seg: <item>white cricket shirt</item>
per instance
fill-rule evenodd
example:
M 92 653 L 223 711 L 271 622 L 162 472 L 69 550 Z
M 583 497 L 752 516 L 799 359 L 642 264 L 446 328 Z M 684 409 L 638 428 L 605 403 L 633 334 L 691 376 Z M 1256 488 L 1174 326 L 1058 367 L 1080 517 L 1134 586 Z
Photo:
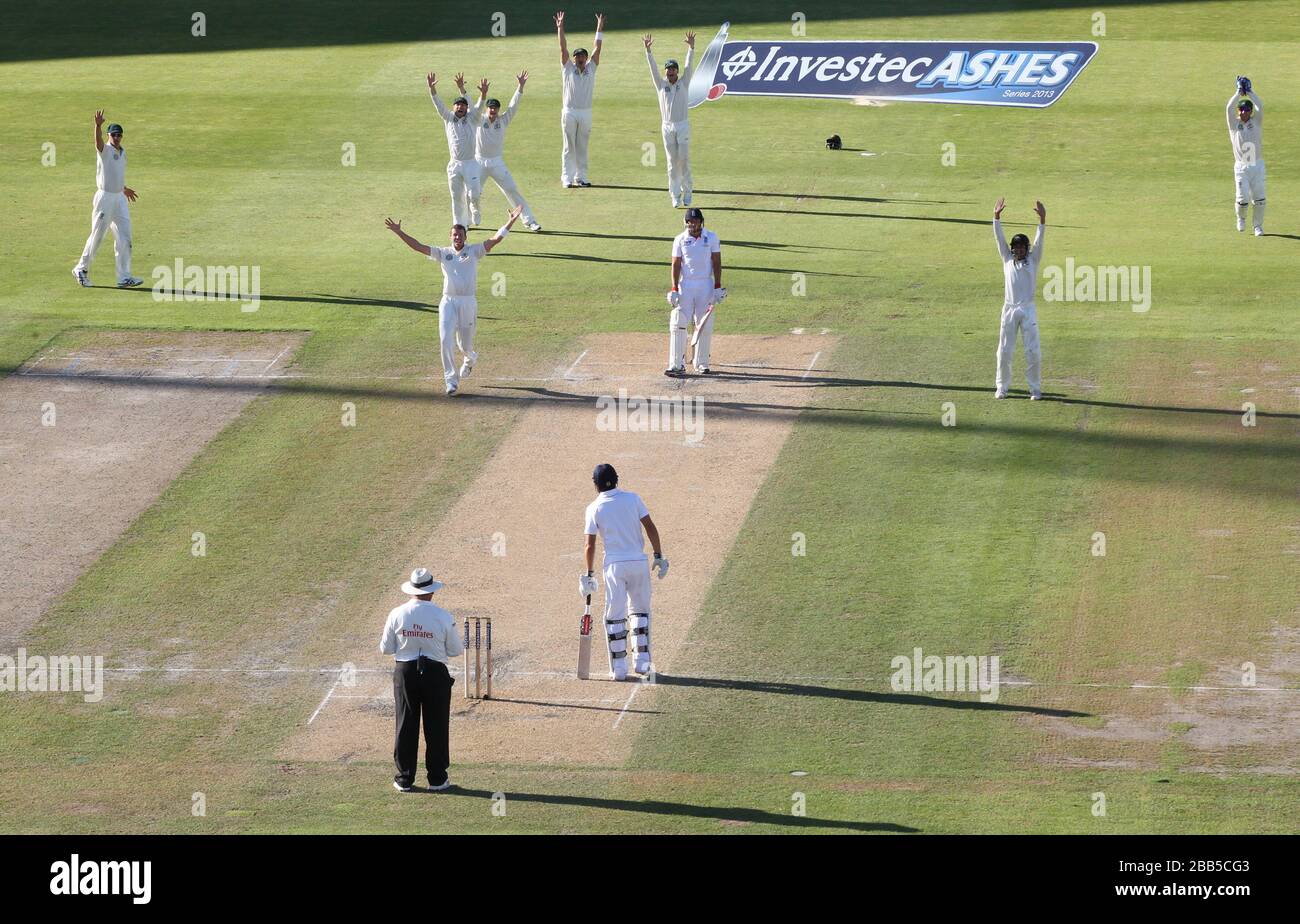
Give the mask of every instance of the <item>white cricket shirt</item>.
M 430 247 L 429 259 L 438 262 L 444 277 L 443 296 L 459 297 L 476 295 L 477 270 L 478 262 L 488 254 L 482 243 L 471 244 L 467 243 L 459 252 L 452 247 Z
M 1234 161 L 1237 166 L 1249 166 L 1263 163 L 1262 146 L 1262 107 L 1257 96 L 1253 93 L 1244 96 L 1237 94 L 1229 100 L 1227 112 L 1228 127 L 1234 156 Z M 1255 105 L 1254 113 L 1247 122 L 1242 123 L 1236 114 L 1236 106 L 1241 98 L 1249 98 Z
M 681 283 L 706 281 L 712 284 L 713 278 L 711 254 L 720 253 L 720 242 L 716 234 L 704 228 L 698 238 L 692 237 L 689 230 L 684 230 L 673 240 L 672 257 L 682 259 L 682 270 L 680 278 Z
M 562 66 L 562 108 L 568 110 L 588 110 L 593 107 L 594 85 L 597 65 L 589 60 L 584 71 L 579 71 L 571 58 L 570 61 Z
M 1040 224 L 1026 260 L 1022 262 L 1015 260 L 1004 236 L 1000 221 L 996 218 L 992 224 L 1004 270 L 1004 303 L 1010 306 L 1027 306 L 1034 303 L 1037 272 L 1041 260 L 1044 234 L 1044 225 Z
M 503 156 L 506 131 L 516 112 L 522 95 L 517 89 L 505 110 L 499 111 L 496 119 L 492 120 L 485 114 L 475 129 L 476 157 L 482 161 Z
M 641 519 L 650 514 L 639 495 L 615 488 L 600 494 L 586 509 L 585 530 L 586 535 L 599 535 L 603 545 L 603 564 L 608 565 L 617 562 L 646 560 Z
M 126 153 L 124 149 L 119 150 L 109 143 L 105 143 L 102 151 L 97 151 L 96 170 L 96 185 L 98 190 L 113 193 L 121 193 L 125 185 L 124 181 L 126 165 Z
M 653 82 L 656 88 L 661 114 L 661 120 L 665 123 L 681 122 L 688 120 L 688 86 L 692 75 L 694 49 L 690 48 L 687 54 L 684 67 L 680 68 L 677 83 L 669 83 L 663 76 L 650 49 L 645 50 Z
M 465 117 L 457 117 L 453 111 L 448 109 L 436 93 L 432 93 L 431 98 L 438 112 L 445 124 L 445 131 L 451 159 L 464 161 L 473 160 L 475 156 L 475 129 L 483 114 L 477 106 L 470 106 Z
M 391 655 L 399 662 L 416 660 L 422 656 L 445 663 L 464 651 L 455 618 L 447 611 L 431 602 L 411 598 L 408 602 L 391 610 L 388 615 L 380 643 L 380 653 Z

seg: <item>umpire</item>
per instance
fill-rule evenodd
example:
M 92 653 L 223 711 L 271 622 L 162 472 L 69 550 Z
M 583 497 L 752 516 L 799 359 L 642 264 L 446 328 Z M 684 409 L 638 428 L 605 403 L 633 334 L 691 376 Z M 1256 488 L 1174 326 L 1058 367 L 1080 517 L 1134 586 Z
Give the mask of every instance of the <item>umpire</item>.
M 392 785 L 400 792 L 411 792 L 417 770 L 421 719 L 424 727 L 428 781 L 431 791 L 447 790 L 451 785 L 447 772 L 449 764 L 449 714 L 453 681 L 447 667 L 447 660 L 462 653 L 463 648 L 454 617 L 447 611 L 431 602 L 432 595 L 444 585 L 434 580 L 428 569 L 418 568 L 400 588 L 413 599 L 389 612 L 380 645 L 381 653 L 395 656 L 393 680 L 396 720 L 394 759 L 397 772 Z

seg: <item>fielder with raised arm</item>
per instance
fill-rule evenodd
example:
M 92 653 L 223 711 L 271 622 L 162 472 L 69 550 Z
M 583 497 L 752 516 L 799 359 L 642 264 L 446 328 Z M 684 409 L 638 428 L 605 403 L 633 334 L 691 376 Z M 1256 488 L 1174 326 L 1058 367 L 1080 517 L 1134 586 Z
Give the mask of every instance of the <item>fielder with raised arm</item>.
M 1234 158 L 1234 174 L 1236 194 L 1236 229 L 1244 232 L 1249 204 L 1254 203 L 1254 236 L 1262 236 L 1265 205 L 1265 169 L 1262 154 L 1262 106 L 1258 96 L 1254 94 L 1250 79 L 1241 75 L 1237 80 L 1237 91 L 1227 104 L 1227 122 Z
M 693 183 L 689 160 L 690 128 L 688 118 L 688 89 L 693 70 L 695 32 L 688 32 L 686 38 L 688 49 L 685 66 L 679 77 L 679 66 L 676 60 L 670 59 L 664 63 L 664 74 L 661 78 L 651 47 L 653 39 L 649 33 L 643 36 L 647 60 L 661 111 L 661 130 L 666 156 L 670 198 L 674 208 L 689 207 L 692 201 Z
M 103 136 L 104 113 L 101 109 L 95 113 L 96 181 L 97 190 L 92 203 L 92 228 L 82 254 L 72 273 L 82 287 L 90 287 L 89 269 L 107 230 L 111 227 L 113 232 L 118 287 L 128 288 L 141 285 L 144 280 L 131 276 L 131 259 L 132 237 L 128 203 L 136 200 L 138 194 L 124 183 L 127 157 L 121 143 L 123 131 L 121 125 L 115 123 L 108 125 L 109 144 L 105 144 Z
M 447 167 L 448 184 L 451 197 L 453 223 L 467 227 L 478 225 L 481 216 L 477 210 L 480 180 L 476 155 L 475 131 L 482 119 L 481 106 L 486 97 L 487 81 L 482 79 L 479 86 L 480 96 L 477 104 L 472 110 L 465 95 L 464 76 L 458 72 L 454 78 L 461 95 L 454 100 L 452 110 L 448 110 L 437 93 L 435 73 L 429 72 L 426 79 L 432 101 L 444 123 L 450 158 Z
M 1041 202 L 1036 202 L 1035 211 L 1039 218 L 1038 230 L 1031 249 L 1028 237 L 1021 233 L 1014 235 L 1009 246 L 1002 230 L 1000 216 L 1005 207 L 1005 198 L 1000 198 L 995 205 L 993 228 L 1004 273 L 1004 298 L 998 347 L 995 398 L 1006 398 L 1012 375 L 1012 362 L 1018 332 L 1022 339 L 1031 400 L 1041 400 L 1041 358 L 1035 299 L 1038 269 L 1041 261 L 1045 223 L 1045 208 Z
M 586 49 L 580 48 L 574 50 L 571 61 L 567 48 L 564 26 L 565 14 L 561 11 L 555 14 L 562 63 L 562 110 L 561 117 L 563 137 L 562 160 L 562 183 L 566 188 L 589 187 L 588 158 L 588 147 L 592 124 L 592 107 L 597 66 L 599 65 L 603 40 L 604 14 L 597 14 L 597 26 L 590 60 Z
M 684 375 L 688 325 L 693 324 L 695 349 L 693 360 L 695 372 L 708 375 L 714 308 L 727 294 L 721 279 L 722 268 L 719 238 L 712 232 L 704 229 L 702 210 L 690 207 L 685 216 L 686 229 L 674 239 L 671 254 L 671 287 L 667 299 L 671 308 L 670 323 L 669 365 L 664 374 L 674 378 Z
M 599 464 L 591 476 L 599 496 L 586 508 L 584 556 L 587 570 L 580 578 L 580 595 L 584 598 L 595 593 L 599 585 L 594 576 L 594 559 L 597 535 L 603 544 L 603 573 L 605 588 L 605 619 L 611 679 L 622 682 L 627 676 L 627 623 L 630 615 L 636 646 L 634 670 L 643 676 L 653 671 L 650 641 L 651 566 L 663 578 L 668 570 L 668 560 L 663 557 L 659 534 L 646 506 L 638 494 L 617 489 L 618 476 L 612 464 Z M 644 551 L 643 528 L 652 545 L 654 557 L 653 566 L 648 565 Z
M 475 132 L 475 149 L 478 179 L 470 189 L 470 210 L 475 217 L 480 214 L 479 198 L 484 184 L 490 177 L 502 192 L 511 208 L 520 207 L 525 226 L 532 231 L 540 231 L 541 227 L 505 165 L 503 155 L 506 132 L 517 111 L 528 75 L 526 70 L 517 76 L 517 87 L 505 112 L 500 112 L 500 101 L 494 98 L 487 99 L 487 116 L 478 123 Z M 480 86 L 485 95 L 489 84 L 485 79 Z
M 439 263 L 444 279 L 442 296 L 439 305 L 439 330 L 442 362 L 447 396 L 454 396 L 458 392 L 460 379 L 468 377 L 479 357 L 473 348 L 477 312 L 476 290 L 478 262 L 503 240 L 521 213 L 521 207 L 516 207 L 510 214 L 510 219 L 494 236 L 478 244 L 466 244 L 466 228 L 460 223 L 451 227 L 451 246 L 443 248 L 423 244 L 402 230 L 400 221 L 385 218 L 385 225 L 412 249 Z M 457 347 L 464 356 L 458 375 L 454 355 Z

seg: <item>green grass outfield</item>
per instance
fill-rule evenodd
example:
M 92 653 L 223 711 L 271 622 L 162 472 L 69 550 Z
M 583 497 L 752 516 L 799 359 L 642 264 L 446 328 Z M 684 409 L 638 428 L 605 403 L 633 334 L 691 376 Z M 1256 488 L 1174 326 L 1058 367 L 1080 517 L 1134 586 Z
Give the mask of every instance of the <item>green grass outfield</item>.
M 692 113 L 696 201 L 723 241 L 729 299 L 719 332 L 831 331 L 839 340 L 819 389 L 765 483 L 652 716 L 623 768 L 454 765 L 459 795 L 395 804 L 387 764 L 281 763 L 273 755 L 322 695 L 321 679 L 144 679 L 121 685 L 100 708 L 74 698 L 0 696 L 0 830 L 53 832 L 518 831 L 1294 832 L 1300 687 L 1294 643 L 1298 456 L 1296 291 L 1300 291 L 1300 123 L 1290 99 L 1300 35 L 1294 3 L 935 4 L 935 15 L 858 19 L 888 4 L 803 4 L 810 38 L 1091 39 L 1094 11 L 1107 17 L 1098 55 L 1060 101 L 1047 111 L 730 98 Z M 258 3 L 206 3 L 208 38 L 190 37 L 188 13 L 67 2 L 0 40 L 0 197 L 7 228 L 0 242 L 0 370 L 7 374 L 50 342 L 91 327 L 311 330 L 297 367 L 311 376 L 254 401 L 26 636 L 4 649 L 104 652 L 109 663 L 332 665 L 357 626 L 377 626 L 376 592 L 467 486 L 522 409 L 447 402 L 418 379 L 435 371 L 437 277 L 382 227 L 390 215 L 423 241 L 442 243 L 448 222 L 443 132 L 424 91 L 423 73 L 487 75 L 505 100 L 521 67 L 532 71 L 506 160 L 548 233 L 513 233 L 485 266 L 506 273 L 506 297 L 480 297 L 480 348 L 498 375 L 549 369 L 589 332 L 662 331 L 668 242 L 682 220 L 667 204 L 655 106 L 637 34 L 652 29 L 661 61 L 695 28 L 702 48 L 727 18 L 735 39 L 789 36 L 789 4 L 753 2 L 688 21 L 645 2 L 611 13 L 595 109 L 589 191 L 559 188 L 558 57 L 547 9 L 506 2 L 507 37 L 489 38 L 490 23 L 424 3 L 322 4 L 266 15 Z M 1153 303 L 1146 314 L 1117 303 L 1039 303 L 1046 389 L 1072 401 L 991 400 L 1001 280 L 987 219 L 1002 194 L 1010 224 L 1029 223 L 1035 197 L 1048 206 L 1047 263 L 1151 266 Z M 98 106 L 127 129 L 137 276 L 174 262 L 259 265 L 263 304 L 158 302 L 142 291 L 80 290 L 68 274 L 86 237 L 94 174 L 91 115 Z M 1224 105 L 1240 72 L 1249 73 L 1266 107 L 1270 237 L 1236 234 Z M 997 709 L 964 708 L 972 697 L 901 697 L 888 690 L 889 660 L 918 646 L 934 654 L 999 653 L 1006 673 L 1044 685 L 1006 689 Z M 1231 698 L 1202 693 L 1249 660 L 1290 691 Z M 570 47 L 590 43 L 593 6 L 570 9 Z M 338 427 L 339 402 L 358 403 L 359 428 Z M 111 283 L 111 244 L 104 245 L 92 276 Z M 484 221 L 505 215 L 504 199 L 490 186 Z M 828 134 L 877 156 L 823 150 Z M 1262 412 L 1254 429 L 1238 419 L 1249 394 Z M 189 534 L 209 534 L 208 557 L 190 557 Z M 1107 533 L 1107 557 L 1089 554 L 1093 532 Z M 792 296 L 792 273 L 807 273 L 807 296 Z M 957 427 L 940 426 L 943 402 L 955 404 Z M 510 809 L 494 817 L 488 795 L 501 791 Z M 807 556 L 790 555 L 793 533 L 806 535 Z M 192 793 L 206 795 L 207 816 L 191 815 Z M 285 643 L 285 628 L 306 629 L 304 644 Z

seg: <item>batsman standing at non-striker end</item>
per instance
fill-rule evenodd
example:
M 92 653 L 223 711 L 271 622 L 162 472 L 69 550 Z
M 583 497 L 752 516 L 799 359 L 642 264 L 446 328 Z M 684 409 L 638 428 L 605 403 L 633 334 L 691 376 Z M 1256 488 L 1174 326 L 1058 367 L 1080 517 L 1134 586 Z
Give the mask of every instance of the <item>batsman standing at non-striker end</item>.
M 412 249 L 439 263 L 444 278 L 442 295 L 439 305 L 439 333 L 446 391 L 447 396 L 457 395 L 461 378 L 469 376 L 479 356 L 473 347 L 477 315 L 476 287 L 478 262 L 503 240 L 521 214 L 523 206 L 517 206 L 510 214 L 509 221 L 490 238 L 479 244 L 466 244 L 466 229 L 463 224 L 454 224 L 451 229 L 451 246 L 443 248 L 423 244 L 402 230 L 400 221 L 385 218 L 385 225 Z M 455 350 L 458 346 L 464 357 L 458 373 L 455 363 Z
M 617 489 L 618 475 L 611 464 L 599 464 L 591 476 L 599 496 L 586 508 L 584 553 L 587 572 L 580 577 L 580 596 L 585 598 L 596 592 L 599 585 L 594 576 L 594 560 L 597 535 L 603 544 L 603 573 L 605 588 L 605 620 L 611 679 L 622 682 L 628 676 L 627 653 L 628 621 L 630 616 L 636 647 L 634 670 L 644 676 L 653 670 L 650 639 L 651 592 L 650 571 L 653 566 L 661 580 L 667 574 L 669 564 L 662 554 L 660 536 L 646 506 L 638 494 Z M 643 528 L 651 543 L 654 556 L 653 565 L 648 564 L 644 552 Z
M 121 125 L 114 123 L 108 126 L 109 143 L 105 144 L 103 133 L 104 113 L 101 109 L 95 113 L 96 181 L 97 191 L 92 202 L 92 229 L 82 254 L 72 273 L 82 287 L 90 287 L 89 271 L 91 264 L 107 230 L 111 227 L 113 232 L 118 287 L 128 288 L 141 285 L 144 280 L 131 276 L 132 231 L 128 203 L 136 200 L 136 192 L 124 184 L 127 156 L 121 144 L 123 132 Z
M 1227 108 L 1227 121 L 1234 158 L 1234 175 L 1236 195 L 1236 229 L 1244 232 L 1248 208 L 1253 202 L 1254 210 L 1254 236 L 1262 236 L 1265 205 L 1265 170 L 1262 152 L 1262 106 L 1258 96 L 1254 94 L 1250 79 L 1241 75 L 1237 80 L 1237 92 L 1230 98 Z
M 1004 273 L 1004 297 L 998 346 L 995 397 L 1006 399 L 1012 376 L 1012 361 L 1018 332 L 1022 340 L 1031 400 L 1041 400 L 1041 357 L 1035 298 L 1038 269 L 1041 262 L 1045 223 L 1045 208 L 1040 200 L 1034 205 L 1040 223 L 1032 247 L 1026 234 L 1016 233 L 1008 246 L 999 219 L 1005 207 L 1005 199 L 1000 197 L 995 206 L 993 228 Z
M 591 56 L 584 47 L 576 49 L 570 59 L 564 28 L 565 13 L 561 11 L 554 14 L 561 54 L 562 74 L 562 107 L 561 118 L 563 138 L 561 183 L 567 188 L 589 187 L 588 158 L 589 139 L 592 127 L 592 109 L 596 71 L 600 61 L 605 20 L 604 14 L 597 14 L 597 25 Z
M 689 160 L 690 128 L 688 115 L 689 103 L 688 89 L 693 72 L 695 32 L 688 32 L 686 38 L 688 49 L 685 67 L 680 74 L 678 62 L 672 58 L 665 62 L 661 77 L 651 49 L 653 38 L 649 33 L 643 36 L 646 56 L 661 112 L 661 132 L 666 156 L 670 198 L 674 208 L 687 207 L 692 203 L 693 181 Z
M 702 211 L 696 207 L 686 211 L 684 222 L 687 228 L 674 239 L 671 254 L 671 288 L 666 299 L 671 307 L 669 365 L 664 374 L 672 377 L 685 376 L 685 356 L 688 325 L 693 324 L 695 328 L 692 340 L 695 346 L 693 361 L 695 372 L 708 375 L 714 308 L 728 293 L 722 286 L 722 266 L 719 240 L 716 234 L 705 229 Z

